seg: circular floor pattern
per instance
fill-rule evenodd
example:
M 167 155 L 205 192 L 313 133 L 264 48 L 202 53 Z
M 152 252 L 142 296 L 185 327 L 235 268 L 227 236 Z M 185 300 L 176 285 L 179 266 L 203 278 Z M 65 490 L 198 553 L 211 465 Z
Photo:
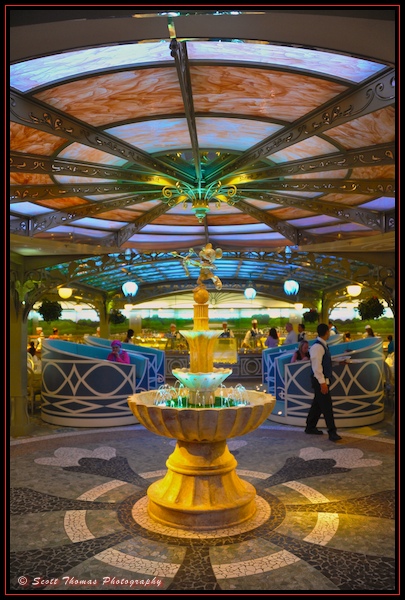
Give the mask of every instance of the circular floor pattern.
M 167 441 L 142 430 L 115 431 L 41 440 L 15 446 L 12 458 L 11 531 L 12 544 L 10 590 L 75 591 L 181 591 L 283 591 L 395 590 L 395 536 L 393 478 L 393 445 L 360 436 L 348 436 L 339 446 L 324 439 L 310 440 L 300 432 L 266 426 L 230 445 L 238 461 L 237 475 L 255 485 L 257 510 L 253 518 L 239 526 L 198 533 L 166 527 L 153 521 L 147 514 L 147 487 L 155 480 L 164 476 L 166 469 L 160 469 L 173 449 Z

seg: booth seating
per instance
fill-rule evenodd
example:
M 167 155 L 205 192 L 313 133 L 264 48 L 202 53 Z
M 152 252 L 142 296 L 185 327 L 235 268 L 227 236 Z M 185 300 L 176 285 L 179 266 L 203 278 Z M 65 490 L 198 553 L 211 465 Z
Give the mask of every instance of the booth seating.
M 157 349 L 145 347 L 134 344 L 122 342 L 122 348 L 129 353 L 132 354 L 140 355 L 148 359 L 149 390 L 158 389 L 161 385 L 165 383 L 165 351 Z M 94 336 L 85 335 L 84 340 L 85 344 L 96 347 L 111 348 L 111 340 Z
M 35 405 L 35 401 L 37 396 L 41 397 L 42 379 L 42 375 L 41 371 L 36 373 L 32 359 L 27 361 L 27 395 L 29 402 L 31 415 L 35 414 L 34 413 Z M 30 356 L 28 353 L 28 357 Z
M 264 390 L 268 393 L 276 395 L 275 382 L 275 360 L 284 353 L 293 354 L 298 347 L 298 341 L 296 343 L 278 346 L 274 348 L 268 348 L 262 351 L 262 381 Z M 342 334 L 334 334 L 329 336 L 328 347 L 336 344 L 342 342 L 343 336 Z M 310 347 L 314 343 L 316 338 L 308 340 Z
M 384 358 L 381 338 L 374 337 L 337 344 L 330 346 L 332 360 L 341 364 L 334 363 L 332 383 L 330 388 L 333 404 L 336 427 L 356 427 L 373 424 L 383 420 L 384 416 Z M 291 362 L 293 351 L 277 355 L 274 361 L 275 389 L 273 393 L 276 397 L 276 405 L 269 419 L 281 423 L 305 427 L 306 419 L 314 394 L 311 382 L 311 368 L 310 361 Z M 322 416 L 319 422 L 319 427 L 327 427 Z M 344 365 L 341 361 L 348 361 Z
M 107 427 L 133 424 L 137 422 L 129 408 L 127 401 L 130 395 L 149 389 L 148 372 L 148 359 L 137 354 L 130 354 L 130 364 L 126 364 L 108 361 L 107 357 L 112 348 L 101 348 L 55 339 L 47 339 L 43 341 L 42 358 L 42 396 L 41 417 L 45 422 L 70 427 Z

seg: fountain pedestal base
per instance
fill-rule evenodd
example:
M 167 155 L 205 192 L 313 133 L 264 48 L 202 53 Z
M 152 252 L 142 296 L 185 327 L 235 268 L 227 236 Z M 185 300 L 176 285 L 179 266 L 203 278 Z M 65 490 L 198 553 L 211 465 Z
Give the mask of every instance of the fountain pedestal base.
M 185 529 L 206 530 L 233 526 L 243 522 L 252 517 L 256 510 L 255 496 L 257 490 L 250 484 L 240 479 L 236 473 L 237 461 L 229 451 L 226 440 L 215 442 L 194 442 L 178 440 L 174 452 L 169 457 L 166 463 L 168 471 L 164 478 L 153 483 L 148 489 L 149 504 L 148 511 L 151 518 L 167 526 Z

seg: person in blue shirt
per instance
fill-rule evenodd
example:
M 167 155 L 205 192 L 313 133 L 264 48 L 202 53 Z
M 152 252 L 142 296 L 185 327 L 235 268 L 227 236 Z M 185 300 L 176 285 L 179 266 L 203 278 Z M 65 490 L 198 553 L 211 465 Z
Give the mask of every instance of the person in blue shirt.
M 389 342 L 387 349 L 387 354 L 390 354 L 394 352 L 395 351 L 394 346 L 394 342 L 393 337 L 392 335 L 388 335 L 387 338 Z

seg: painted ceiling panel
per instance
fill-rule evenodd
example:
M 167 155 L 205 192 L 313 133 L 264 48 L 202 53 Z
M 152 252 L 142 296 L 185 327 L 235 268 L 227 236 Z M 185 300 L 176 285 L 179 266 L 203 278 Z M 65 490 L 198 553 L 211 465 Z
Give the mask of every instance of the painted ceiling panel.
M 324 178 L 333 179 L 345 179 L 348 175 L 348 169 L 335 170 L 331 171 L 332 170 L 326 170 L 325 166 L 325 170 L 317 172 L 316 177 L 318 179 L 326 179 Z M 314 179 L 314 173 L 307 173 L 305 174 L 290 175 L 286 174 L 285 179 Z
M 52 228 L 48 230 L 48 235 L 56 234 L 61 233 L 66 234 L 70 234 L 76 236 L 85 236 L 91 238 L 98 238 L 105 237 L 105 231 L 101 230 L 100 231 L 89 229 L 81 228 L 73 226 L 67 227 L 69 226 L 57 226 L 59 227 Z
M 384 211 L 391 210 L 395 209 L 395 198 L 381 197 L 372 201 L 364 203 L 365 204 L 359 205 L 363 208 L 366 208 L 372 210 Z
M 314 137 L 301 141 L 277 152 L 272 153 L 269 158 L 277 164 L 310 157 L 320 156 L 326 154 L 335 153 L 337 149 L 336 145 L 318 136 L 314 136 Z
M 53 183 L 53 181 L 49 175 L 34 174 L 22 173 L 16 173 L 10 172 L 10 184 L 29 185 L 48 185 Z
M 299 118 L 319 105 L 329 100 L 346 89 L 343 85 L 302 75 L 283 73 L 261 69 L 208 66 L 191 66 L 190 70 L 195 112 L 228 112 L 265 118 L 282 120 L 292 122 Z
M 338 142 L 347 149 L 358 148 L 374 144 L 380 144 L 386 142 L 393 142 L 395 138 L 395 109 L 391 106 L 352 120 L 344 124 L 329 130 L 327 135 Z
M 51 208 L 55 210 L 62 210 L 62 211 L 68 207 L 70 208 L 75 206 L 79 206 L 83 205 L 88 204 L 88 201 L 82 198 L 74 197 L 66 197 L 68 198 L 49 199 L 38 201 L 38 205 L 39 204 L 45 207 Z
M 352 170 L 351 178 L 355 179 L 391 179 L 395 179 L 395 167 L 390 165 L 391 166 L 387 166 L 363 167 L 357 167 Z
M 105 219 L 86 218 L 82 218 L 75 221 L 74 226 L 77 227 L 89 227 L 93 229 L 98 228 L 106 230 L 116 230 L 126 225 L 128 223 L 109 221 Z
M 10 69 L 10 85 L 18 90 L 27 91 L 38 86 L 48 84 L 71 77 L 75 77 L 99 70 L 104 70 L 112 68 L 155 62 L 173 62 L 169 48 L 169 42 L 167 41 L 144 44 L 126 44 L 80 50 L 28 60 L 12 65 Z
M 142 214 L 141 211 L 138 212 L 134 210 L 132 211 L 117 209 L 113 211 L 106 211 L 100 214 L 99 217 L 101 219 L 109 219 L 115 221 L 131 222 Z
M 194 227 L 186 226 L 188 227 L 180 226 L 173 226 L 173 225 L 169 227 L 165 226 L 153 225 L 146 225 L 142 230 L 142 234 L 148 234 L 152 233 L 161 234 L 169 234 L 173 235 L 178 234 L 184 235 L 182 234 L 186 233 L 189 235 L 203 235 L 204 230 L 203 226 L 192 226 Z
M 89 147 L 78 143 L 72 143 L 58 153 L 58 157 L 68 159 L 80 161 L 85 161 L 90 163 L 116 165 L 123 165 L 128 161 L 113 155 L 94 148 Z
M 341 223 L 337 226 L 335 225 L 328 227 L 322 227 L 318 228 L 310 229 L 310 232 L 319 234 L 324 233 L 337 233 L 359 231 L 369 229 L 365 226 L 360 224 L 352 223 Z
M 201 149 L 208 148 L 232 149 L 238 151 L 246 150 L 281 129 L 281 125 L 268 124 L 263 122 L 236 118 L 210 118 L 196 117 L 196 125 L 199 142 Z
M 28 215 L 33 216 L 47 213 L 52 212 L 51 210 L 41 206 L 28 202 L 19 202 L 13 204 L 11 208 L 12 212 L 23 216 Z
M 313 216 L 307 218 L 303 218 L 294 220 L 290 220 L 289 223 L 298 227 L 306 227 L 318 225 L 322 225 L 326 223 L 330 223 L 339 221 L 339 219 L 327 215 L 323 215 Z
M 236 43 L 219 41 L 213 42 L 202 42 L 192 41 L 187 43 L 189 60 L 212 60 L 263 63 L 263 64 L 276 65 L 317 72 L 356 82 L 362 81 L 383 69 L 383 65 L 370 61 L 323 51 L 319 51 L 306 48 L 296 48 L 285 46 L 277 46 L 272 44 Z
M 143 117 L 147 114 L 150 117 L 154 115 L 179 113 L 184 109 L 176 70 L 172 68 L 160 70 L 153 68 L 139 71 L 127 71 L 97 76 L 59 85 L 35 94 L 36 98 L 50 105 L 94 126 L 101 126 L 121 121 Z M 96 106 L 98 107 L 89 118 L 91 110 Z
M 22 125 L 12 122 L 10 125 L 10 150 L 27 153 L 33 153 L 45 156 L 53 153 L 58 148 L 66 142 L 63 138 Z
M 60 175 L 54 175 L 55 181 L 56 181 L 62 184 L 75 184 L 88 185 L 92 183 L 111 183 L 115 181 L 115 179 L 98 178 L 86 177 L 68 176 Z
M 160 152 L 164 150 L 173 150 L 187 148 L 191 147 L 190 135 L 187 125 L 187 121 L 184 119 L 159 119 L 129 124 L 107 129 L 106 131 L 112 135 L 126 142 L 147 152 L 153 153 Z
M 257 219 L 256 219 L 249 215 L 244 213 L 240 214 L 232 215 L 227 215 L 225 220 L 222 215 L 218 215 L 212 211 L 208 219 L 209 224 L 213 226 L 216 225 L 222 225 L 226 224 L 227 226 L 242 225 L 246 224 L 257 223 Z
M 274 217 L 283 221 L 285 220 L 312 216 L 315 214 L 311 211 L 292 207 L 284 208 L 285 207 L 273 210 L 269 213 Z

